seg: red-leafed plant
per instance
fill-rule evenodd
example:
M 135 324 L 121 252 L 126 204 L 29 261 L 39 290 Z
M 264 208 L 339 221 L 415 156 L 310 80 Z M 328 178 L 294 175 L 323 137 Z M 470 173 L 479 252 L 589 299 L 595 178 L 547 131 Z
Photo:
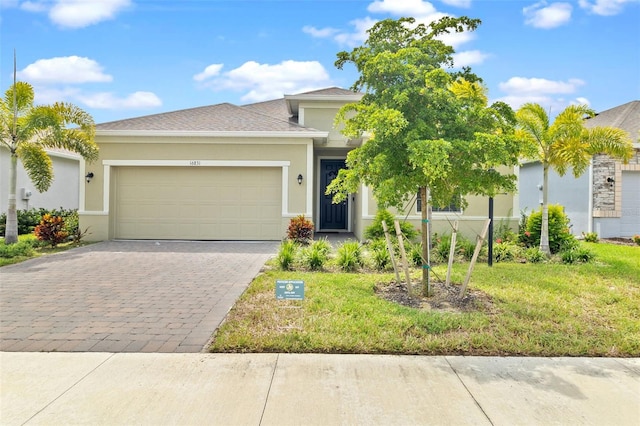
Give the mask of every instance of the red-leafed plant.
M 48 242 L 52 248 L 65 241 L 69 235 L 65 228 L 65 224 L 63 218 L 59 216 L 53 216 L 49 214 L 45 214 L 42 218 L 39 225 L 36 226 L 34 232 L 38 240 Z
M 314 225 L 311 221 L 305 218 L 303 214 L 291 219 L 287 231 L 287 238 L 296 242 L 300 244 L 306 245 L 310 243 L 313 239 L 313 235 Z

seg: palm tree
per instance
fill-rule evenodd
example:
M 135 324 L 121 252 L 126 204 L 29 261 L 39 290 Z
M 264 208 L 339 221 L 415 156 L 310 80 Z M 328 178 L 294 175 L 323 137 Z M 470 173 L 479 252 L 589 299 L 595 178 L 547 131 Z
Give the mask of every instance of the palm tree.
M 572 105 L 563 110 L 556 118 L 553 124 L 549 125 L 549 118 L 543 107 L 535 103 L 526 103 L 516 113 L 518 125 L 517 136 L 523 141 L 529 145 L 531 157 L 540 161 L 543 167 L 542 202 L 542 223 L 540 241 L 540 249 L 550 256 L 548 228 L 548 176 L 549 168 L 553 168 L 560 176 L 564 176 L 570 167 L 575 177 L 579 177 L 587 169 L 594 154 L 603 153 L 626 162 L 633 156 L 632 142 L 627 132 L 613 127 L 595 127 L 590 129 L 584 128 L 584 119 L 595 115 L 594 111 L 585 105 Z
M 9 199 L 5 235 L 5 243 L 10 244 L 17 242 L 16 178 L 18 158 L 38 191 L 43 192 L 49 188 L 54 177 L 51 159 L 46 152 L 47 148 L 65 149 L 79 154 L 88 162 L 97 159 L 98 148 L 94 141 L 95 129 L 93 119 L 89 114 L 73 104 L 65 103 L 34 106 L 34 91 L 32 86 L 25 82 L 14 82 L 0 101 L 0 146 L 8 148 L 10 155 Z

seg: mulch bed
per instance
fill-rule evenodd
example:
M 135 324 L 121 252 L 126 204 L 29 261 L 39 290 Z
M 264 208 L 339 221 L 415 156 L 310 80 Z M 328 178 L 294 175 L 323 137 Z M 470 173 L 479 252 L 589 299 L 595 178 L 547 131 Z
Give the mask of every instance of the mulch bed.
M 394 280 L 389 283 L 380 283 L 376 285 L 375 290 L 376 294 L 383 299 L 416 309 L 446 312 L 457 312 L 494 311 L 494 306 L 490 296 L 480 290 L 468 288 L 463 297 L 459 298 L 460 286 L 451 284 L 447 285 L 441 281 L 431 281 L 431 287 L 432 295 L 428 297 L 409 294 L 405 283 L 398 283 Z
M 637 246 L 637 244 L 630 238 L 604 238 L 599 240 L 599 241 L 603 243 L 607 243 L 619 245 L 633 246 Z

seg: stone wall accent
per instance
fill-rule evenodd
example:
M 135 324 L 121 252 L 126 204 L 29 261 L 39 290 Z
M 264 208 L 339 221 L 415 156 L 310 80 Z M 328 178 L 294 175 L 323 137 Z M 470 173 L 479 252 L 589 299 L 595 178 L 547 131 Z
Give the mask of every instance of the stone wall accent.
M 598 154 L 593 157 L 593 217 L 621 217 L 621 205 L 622 171 L 640 171 L 640 148 L 635 148 L 634 155 L 626 165 L 603 154 Z M 607 178 L 613 178 L 615 182 L 608 182 Z

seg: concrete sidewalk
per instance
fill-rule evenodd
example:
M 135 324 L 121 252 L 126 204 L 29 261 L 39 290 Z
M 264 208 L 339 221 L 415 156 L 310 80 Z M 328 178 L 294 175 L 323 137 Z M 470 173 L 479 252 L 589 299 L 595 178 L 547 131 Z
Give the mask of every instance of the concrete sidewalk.
M 333 425 L 337 424 L 390 425 L 444 424 L 529 425 L 567 424 L 574 425 L 640 425 L 640 359 L 584 358 L 531 358 L 391 356 L 295 354 L 153 354 L 131 353 L 5 353 L 0 353 L 0 425 L 40 424 L 145 425 L 295 425 Z

